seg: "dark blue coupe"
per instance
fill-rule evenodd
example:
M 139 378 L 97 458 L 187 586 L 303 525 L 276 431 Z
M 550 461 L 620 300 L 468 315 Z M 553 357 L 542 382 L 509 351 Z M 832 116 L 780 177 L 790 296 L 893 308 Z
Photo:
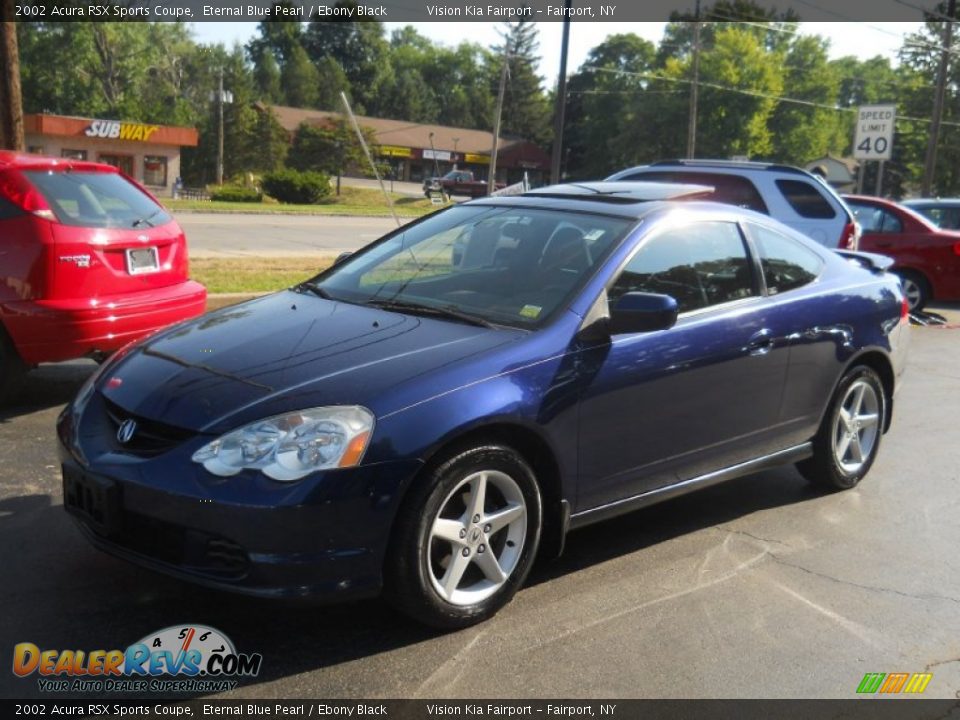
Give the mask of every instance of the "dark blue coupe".
M 385 594 L 404 611 L 428 624 L 455 629 L 489 618 L 517 592 L 538 552 L 559 553 L 568 530 L 779 463 L 794 463 L 810 481 L 835 490 L 854 487 L 870 469 L 891 418 L 894 392 L 903 369 L 909 331 L 904 296 L 886 257 L 830 251 L 761 214 L 697 200 L 709 187 L 646 183 L 591 183 L 550 187 L 515 197 L 490 198 L 451 207 L 391 233 L 298 287 L 182 323 L 118 353 L 93 376 L 59 418 L 65 506 L 97 548 L 203 585 L 270 597 L 322 596 L 333 599 Z

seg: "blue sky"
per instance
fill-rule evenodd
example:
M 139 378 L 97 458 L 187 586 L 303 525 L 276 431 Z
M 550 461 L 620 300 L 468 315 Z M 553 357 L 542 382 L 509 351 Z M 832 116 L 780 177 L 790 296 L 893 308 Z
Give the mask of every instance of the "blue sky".
M 905 34 L 916 31 L 922 24 L 917 22 L 805 22 L 800 25 L 800 32 L 822 35 L 831 41 L 831 57 L 854 55 L 862 59 L 882 55 L 894 61 Z M 625 23 L 573 22 L 571 26 L 570 48 L 568 72 L 573 72 L 585 60 L 589 50 L 599 44 L 610 34 L 633 32 L 654 42 L 660 41 L 665 23 Z M 385 23 L 388 31 L 411 24 L 422 34 L 441 44 L 454 44 L 463 38 L 488 46 L 498 43 L 498 23 L 473 22 L 461 23 L 439 22 L 419 23 Z M 193 24 L 194 34 L 198 41 L 207 43 L 220 42 L 230 45 L 235 41 L 244 43 L 256 34 L 257 23 L 241 22 L 203 22 Z M 540 33 L 540 73 L 549 87 L 555 83 L 559 68 L 562 22 L 537 23 Z

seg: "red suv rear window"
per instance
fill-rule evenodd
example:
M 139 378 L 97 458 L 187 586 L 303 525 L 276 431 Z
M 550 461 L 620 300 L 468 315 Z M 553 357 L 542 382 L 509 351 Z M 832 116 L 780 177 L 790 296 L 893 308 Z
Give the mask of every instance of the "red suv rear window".
M 67 225 L 100 228 L 126 228 L 151 227 L 169 222 L 172 218 L 164 209 L 119 174 L 108 172 L 87 172 L 30 170 L 22 173 L 42 194 L 61 223 Z

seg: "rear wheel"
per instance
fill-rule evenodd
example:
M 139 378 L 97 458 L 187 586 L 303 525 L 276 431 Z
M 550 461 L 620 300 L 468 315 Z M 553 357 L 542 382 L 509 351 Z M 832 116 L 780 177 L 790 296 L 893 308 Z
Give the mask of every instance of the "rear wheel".
M 870 469 L 878 452 L 888 405 L 883 384 L 875 371 L 865 366 L 857 366 L 850 370 L 840 383 L 829 410 L 813 443 L 814 456 L 797 464 L 798 469 L 811 483 L 829 489 L 848 489 L 857 485 Z
M 27 369 L 2 326 L 0 326 L 0 406 L 12 400 L 20 386 L 20 382 Z
M 434 468 L 406 499 L 391 541 L 385 572 L 387 597 L 403 612 L 428 625 L 445 629 L 464 628 L 491 617 L 512 598 L 527 576 L 536 554 L 542 522 L 541 495 L 531 468 L 516 451 L 501 445 L 482 445 L 458 452 Z
M 930 291 L 928 282 L 921 274 L 911 271 L 902 271 L 898 273 L 901 279 L 901 284 L 911 312 L 918 312 L 926 305 L 930 298 Z

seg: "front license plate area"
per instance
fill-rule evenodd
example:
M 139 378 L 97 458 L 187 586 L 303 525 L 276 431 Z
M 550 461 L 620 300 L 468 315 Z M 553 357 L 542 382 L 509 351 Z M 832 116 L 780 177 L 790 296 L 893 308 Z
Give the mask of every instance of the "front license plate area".
M 158 252 L 156 247 L 144 247 L 140 248 L 131 248 L 126 250 L 126 258 L 128 273 L 133 275 L 157 272 L 159 268 Z
M 121 513 L 120 488 L 116 481 L 87 474 L 72 466 L 64 465 L 62 469 L 63 475 L 63 493 L 65 509 L 79 518 L 100 535 L 108 536 L 116 533 L 120 529 Z

